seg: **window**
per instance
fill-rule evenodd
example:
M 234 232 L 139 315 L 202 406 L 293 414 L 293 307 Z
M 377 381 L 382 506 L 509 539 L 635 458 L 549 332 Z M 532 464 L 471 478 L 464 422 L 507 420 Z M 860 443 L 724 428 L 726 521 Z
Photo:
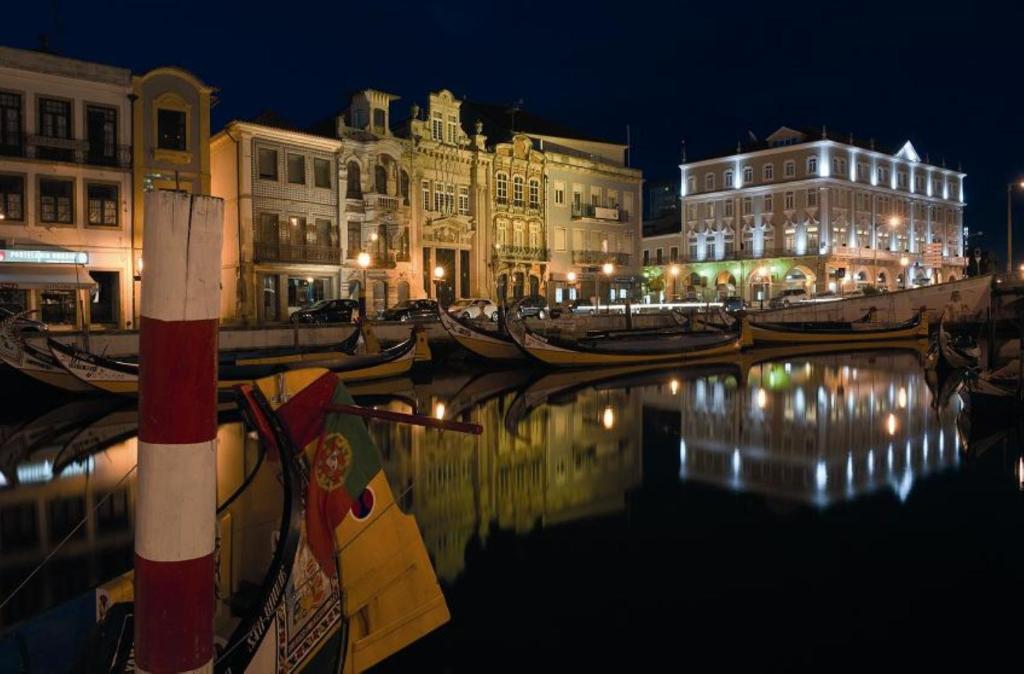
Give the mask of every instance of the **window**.
M 497 203 L 502 204 L 508 204 L 508 178 L 507 174 L 501 173 L 496 174 L 496 195 Z
M 705 177 L 705 191 L 713 191 L 715 188 L 715 179 L 714 174 L 708 173 Z
M 41 292 L 40 299 L 41 320 L 50 325 L 77 325 L 76 298 L 76 291 L 68 290 L 45 290 Z
M 784 177 L 789 178 L 793 178 L 796 174 L 795 165 L 795 161 L 789 160 L 784 163 Z
M 40 196 L 40 222 L 69 224 L 73 222 L 73 194 L 74 182 L 69 180 L 40 180 L 39 184 Z
M 817 175 L 818 169 L 818 159 L 815 155 L 807 158 L 806 165 L 807 174 L 811 176 Z
M 529 207 L 534 209 L 539 208 L 540 203 L 539 180 L 531 179 L 529 183 Z
M 401 170 L 399 175 L 400 183 L 399 187 L 401 196 L 405 205 L 409 204 L 410 181 L 408 173 L 404 170 Z
M 906 189 L 907 185 L 907 173 L 903 171 L 899 171 L 897 174 L 897 181 L 899 189 Z
M 723 175 L 723 183 L 724 187 L 729 188 L 733 188 L 733 179 L 734 175 L 732 170 L 726 170 Z
M 158 148 L 177 151 L 185 151 L 187 147 L 186 121 L 187 119 L 186 112 L 177 110 L 158 109 L 157 118 L 157 124 Z
M 522 176 L 517 175 L 513 177 L 513 205 L 520 207 L 523 205 L 524 191 L 524 181 Z
M 713 219 L 715 216 L 715 206 L 714 202 L 709 202 L 705 204 L 705 219 Z
M 278 179 L 277 152 L 276 150 L 262 148 L 258 150 L 258 167 L 259 177 L 263 179 L 276 181 Z
M 116 120 L 117 114 L 115 109 L 89 105 L 86 110 L 87 124 L 88 156 L 90 163 L 111 163 L 117 159 L 117 129 Z
M 643 266 L 650 266 L 650 250 L 644 248 L 643 253 Z
M 347 166 L 347 189 L 346 194 L 347 198 L 361 198 L 361 173 L 359 164 L 354 161 L 350 161 Z
M 429 210 L 430 200 L 430 182 L 427 180 L 421 180 L 422 200 L 422 206 L 424 210 Z
M 582 193 L 579 189 L 574 187 L 573 194 L 573 204 L 574 210 L 579 210 L 582 205 Z
M 432 112 L 431 138 L 436 141 L 443 141 L 443 116 L 441 112 Z
M 734 213 L 734 202 L 731 198 L 725 201 L 724 208 L 724 217 L 733 217 Z
M 601 206 L 601 194 L 599 188 L 592 188 L 591 195 L 591 205 L 595 207 Z
M 753 181 L 753 168 L 748 166 L 743 169 L 743 180 L 745 185 L 750 185 Z
M 387 171 L 385 167 L 379 164 L 374 169 L 374 184 L 375 192 L 379 194 L 388 194 L 388 186 Z
M 6 92 L 0 92 L 0 154 L 20 154 L 22 145 L 22 103 L 20 95 Z
M 866 181 L 868 174 L 868 169 L 867 164 L 861 162 L 857 164 L 857 181 Z
M 742 201 L 742 215 L 752 215 L 752 197 L 744 197 Z
M 469 215 L 469 188 L 461 185 L 458 189 L 458 212 L 462 215 Z
M 664 261 L 663 258 L 663 248 L 656 248 L 656 265 L 662 265 Z
M 793 210 L 795 207 L 794 203 L 795 201 L 794 197 L 794 193 L 790 191 L 785 193 L 784 198 L 784 208 L 787 210 Z
M 807 191 L 807 207 L 818 207 L 818 193 L 816 189 L 811 189 Z
M 384 110 L 377 108 L 375 108 L 372 113 L 374 129 L 381 134 L 385 130 L 386 124 L 386 116 Z
M 41 98 L 39 102 L 39 135 L 51 138 L 59 138 L 66 139 L 71 138 L 71 103 L 64 101 Z
M 697 219 L 697 204 L 689 204 L 687 207 L 687 213 L 688 219 L 692 221 Z
M 456 144 L 457 140 L 457 131 L 458 121 L 456 115 L 449 115 L 447 127 L 448 135 L 447 139 L 449 143 Z
M 0 175 L 0 211 L 4 216 L 5 220 L 14 221 L 24 221 L 24 180 L 21 176 Z
M 764 212 L 768 213 L 772 213 L 774 209 L 773 206 L 773 195 L 769 194 L 764 196 L 763 207 Z
M 554 203 L 557 205 L 565 205 L 565 187 L 564 183 L 555 183 L 554 198 Z
M 566 229 L 563 227 L 556 227 L 555 229 L 554 244 L 555 251 L 564 251 L 566 248 Z
M 118 187 L 114 185 L 88 184 L 87 190 L 88 224 L 93 225 L 118 226 Z
M 339 246 L 338 233 L 331 220 L 318 218 L 315 221 L 315 241 L 311 242 L 324 247 L 333 247 L 335 248 Z
M 670 249 L 670 262 L 675 263 L 678 261 L 678 253 L 679 251 L 678 246 L 671 246 Z
M 915 187 L 916 191 L 920 192 L 924 190 L 925 186 L 924 181 L 925 183 L 924 176 L 918 174 L 915 178 Z
M 305 184 L 305 158 L 301 155 L 287 154 L 287 176 L 289 184 Z
M 347 258 L 352 259 L 357 258 L 362 246 L 361 239 L 361 224 L 357 221 L 349 221 L 347 228 Z
M 889 178 L 889 172 L 887 168 L 880 166 L 876 168 L 877 176 L 877 181 L 880 183 L 884 183 L 888 182 Z
M 696 190 L 696 180 L 694 176 L 689 176 L 687 182 L 687 193 L 690 194 L 694 193 Z
M 317 188 L 331 188 L 331 160 L 320 159 L 314 158 L 314 183 Z
M 770 163 L 764 165 L 762 170 L 763 176 L 763 181 L 769 182 L 774 180 L 774 165 Z

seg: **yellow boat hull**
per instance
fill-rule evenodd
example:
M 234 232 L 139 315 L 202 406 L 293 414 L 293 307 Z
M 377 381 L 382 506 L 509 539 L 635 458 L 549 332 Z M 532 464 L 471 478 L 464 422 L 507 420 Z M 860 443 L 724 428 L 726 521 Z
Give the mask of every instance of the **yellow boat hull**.
M 747 322 L 751 336 L 755 344 L 838 344 L 884 342 L 909 339 L 928 339 L 928 323 L 923 318 L 918 324 L 895 330 L 874 331 L 870 330 L 841 332 L 808 332 L 773 330 L 769 328 L 760 327 L 755 323 Z
M 548 365 L 559 367 L 578 367 L 644 365 L 681 363 L 737 354 L 742 350 L 744 339 L 729 342 L 725 344 L 704 349 L 660 354 L 612 354 L 570 350 L 547 343 L 528 332 L 524 338 L 523 346 L 530 355 Z
M 523 360 L 527 357 L 516 344 L 510 341 L 493 337 L 480 330 L 474 329 L 459 322 L 445 312 L 440 312 L 440 320 L 443 326 L 449 334 L 458 344 L 471 353 L 483 359 L 508 361 Z

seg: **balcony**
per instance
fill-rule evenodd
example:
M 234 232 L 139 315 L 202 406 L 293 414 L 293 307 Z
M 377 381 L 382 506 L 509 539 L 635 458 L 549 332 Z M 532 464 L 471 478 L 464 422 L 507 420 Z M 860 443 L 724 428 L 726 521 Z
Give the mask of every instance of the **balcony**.
M 407 263 L 412 261 L 408 252 L 394 251 L 384 251 L 377 253 L 371 251 L 367 251 L 370 255 L 370 262 L 368 266 L 369 269 L 394 269 L 398 263 Z M 351 248 L 347 250 L 346 258 L 353 265 L 362 251 L 357 248 Z
M 628 266 L 630 263 L 630 254 L 626 253 L 608 253 L 600 251 L 586 250 L 579 251 L 575 250 L 572 253 L 572 260 L 573 264 L 588 265 L 601 265 L 608 262 L 618 266 Z
M 573 204 L 572 209 L 572 217 L 578 219 L 588 218 L 605 221 L 623 222 L 628 221 L 629 217 L 627 212 L 618 207 L 603 207 L 587 204 Z
M 507 260 L 520 260 L 547 261 L 549 258 L 549 250 L 545 247 L 511 246 L 504 246 L 500 249 L 499 258 Z
M 368 193 L 363 196 L 366 209 L 373 209 L 381 211 L 396 212 L 402 205 L 402 201 L 400 197 L 377 193 Z
M 285 262 L 340 265 L 341 253 L 340 248 L 331 246 L 307 245 L 297 245 L 273 242 L 255 242 L 254 247 L 254 257 L 256 262 Z
M 118 168 L 130 168 L 132 161 L 132 150 L 130 145 L 114 145 L 92 144 L 87 140 L 81 140 L 22 134 L 6 134 L 0 144 L 0 156 L 16 157 Z

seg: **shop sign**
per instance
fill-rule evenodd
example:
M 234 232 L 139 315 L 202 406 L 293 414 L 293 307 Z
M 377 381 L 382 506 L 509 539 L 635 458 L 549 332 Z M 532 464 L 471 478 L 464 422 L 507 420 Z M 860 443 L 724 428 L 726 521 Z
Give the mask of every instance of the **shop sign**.
M 41 250 L 13 249 L 0 249 L 0 263 L 71 264 L 78 264 L 83 265 L 88 264 L 88 253 L 81 251 Z

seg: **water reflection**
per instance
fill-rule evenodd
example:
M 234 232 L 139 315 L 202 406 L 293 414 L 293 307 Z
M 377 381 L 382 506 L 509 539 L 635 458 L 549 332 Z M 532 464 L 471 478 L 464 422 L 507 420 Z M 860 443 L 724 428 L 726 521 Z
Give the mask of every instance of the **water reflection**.
M 485 431 L 477 437 L 376 421 L 370 424 L 393 489 L 405 509 L 415 515 L 439 577 L 450 584 L 464 572 L 469 544 L 486 546 L 495 529 L 525 534 L 537 528 L 624 511 L 632 492 L 656 483 L 706 484 L 822 507 L 884 489 L 905 500 L 922 478 L 960 463 L 960 441 L 954 426 L 960 399 L 935 409 L 916 354 L 901 352 L 861 353 L 796 357 L 749 365 L 667 371 L 632 369 L 544 374 L 522 370 L 471 375 L 436 375 L 427 385 L 403 379 L 351 388 L 363 403 L 480 423 Z M 81 592 L 131 567 L 134 479 L 129 475 L 135 459 L 134 411 L 81 404 L 26 423 L 0 428 L 0 521 L 0 590 L 5 595 L 83 518 L 86 523 L 31 585 L 3 613 L 6 624 Z M 278 501 L 251 492 L 220 523 L 237 553 L 221 572 L 225 588 L 257 583 L 271 544 Z M 237 449 L 219 455 L 219 481 L 223 497 L 242 482 L 255 461 L 238 422 L 221 426 L 222 442 Z M 262 493 L 276 489 L 270 473 L 254 482 Z M 1020 464 L 1013 478 L 1024 486 Z M 112 495 L 98 510 L 99 498 Z

